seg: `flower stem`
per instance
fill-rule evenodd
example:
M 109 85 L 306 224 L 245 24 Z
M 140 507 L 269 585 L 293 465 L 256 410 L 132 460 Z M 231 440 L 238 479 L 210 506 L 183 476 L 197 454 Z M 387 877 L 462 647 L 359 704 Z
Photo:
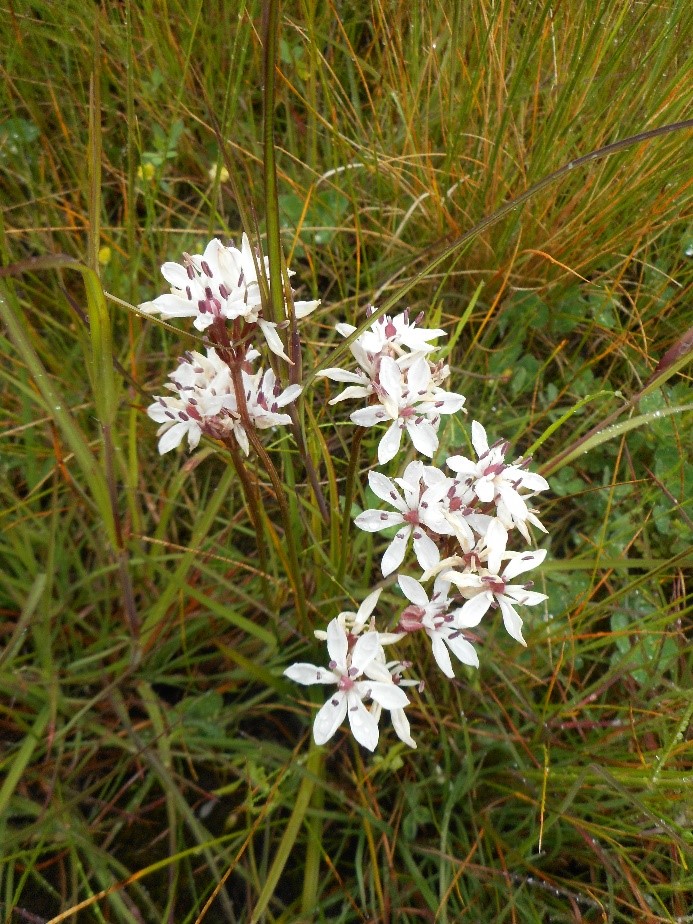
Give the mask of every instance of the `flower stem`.
M 264 447 L 250 418 L 248 412 L 242 378 L 242 360 L 231 361 L 230 366 L 238 410 L 249 441 L 256 453 L 272 483 L 280 510 L 288 553 L 289 572 L 288 576 L 291 583 L 299 619 L 299 624 L 302 631 L 309 633 L 311 629 L 307 614 L 304 588 L 297 555 L 295 538 L 285 492 L 277 471 Z
M 280 233 L 274 134 L 276 63 L 278 45 L 280 0 L 268 0 L 263 6 L 263 26 L 264 87 L 263 110 L 263 139 L 265 194 L 265 208 L 269 265 L 271 315 L 273 322 L 278 323 L 284 320 L 284 293 L 282 275 Z
M 308 634 L 312 628 L 308 619 L 303 581 L 299 565 L 294 534 L 284 489 L 275 467 L 254 429 L 250 429 L 247 433 L 250 442 L 258 456 L 273 485 L 280 511 L 289 557 L 289 576 L 292 586 L 301 630 Z
M 267 550 L 262 519 L 259 510 L 259 500 L 258 493 L 240 453 L 235 439 L 232 435 L 224 442 L 231 455 L 234 468 L 241 482 L 249 515 L 255 531 L 259 563 L 262 574 L 262 582 L 263 596 L 268 609 L 272 610 L 272 601 L 269 588 L 267 566 Z
M 354 493 L 356 471 L 358 466 L 360 447 L 366 428 L 362 427 L 357 427 L 353 438 L 346 481 L 341 532 L 341 550 L 337 574 L 337 580 L 341 584 L 345 574 L 349 545 L 347 538 L 351 523 L 351 510 Z
M 288 411 L 292 419 L 292 425 L 291 430 L 298 447 L 301 456 L 304 463 L 307 475 L 323 521 L 328 524 L 330 520 L 329 509 L 312 459 L 310 455 L 303 431 L 300 424 L 295 406 L 290 406 Z

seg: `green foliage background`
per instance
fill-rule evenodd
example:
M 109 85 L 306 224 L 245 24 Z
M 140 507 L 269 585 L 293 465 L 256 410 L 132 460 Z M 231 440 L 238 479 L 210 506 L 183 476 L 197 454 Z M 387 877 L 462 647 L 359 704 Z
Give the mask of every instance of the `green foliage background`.
M 280 675 L 290 661 L 321 654 L 297 627 L 279 528 L 268 567 L 271 593 L 263 597 L 250 518 L 227 458 L 208 442 L 194 457 L 157 456 L 154 427 L 143 412 L 179 353 L 199 344 L 128 309 L 162 291 L 159 265 L 218 236 L 238 239 L 242 228 L 210 117 L 213 111 L 262 229 L 262 12 L 258 2 L 107 2 L 14 0 L 0 16 L 0 238 L 2 277 L 2 531 L 0 539 L 0 913 L 9 921 L 522 922 L 681 922 L 693 920 L 690 587 L 693 484 L 690 367 L 692 269 L 691 130 L 673 132 L 568 172 L 416 282 L 401 304 L 451 332 L 452 389 L 466 393 L 471 416 L 524 452 L 554 424 L 534 456 L 553 484 L 540 516 L 550 529 L 546 609 L 527 616 L 528 650 L 520 650 L 491 619 L 483 628 L 482 665 L 450 685 L 431 682 L 410 711 L 419 749 L 410 753 L 384 728 L 378 754 L 370 758 L 338 735 L 321 758 L 309 745 L 311 703 Z M 552 171 L 597 148 L 691 115 L 693 8 L 686 0 L 546 3 L 305 1 L 282 5 L 275 119 L 283 245 L 303 297 L 321 297 L 320 312 L 304 324 L 306 372 L 329 358 L 335 321 L 361 322 L 365 306 L 396 295 L 455 239 Z M 327 530 L 298 468 L 291 504 L 312 623 L 320 627 L 377 583 L 382 538 Z M 306 419 L 309 446 L 336 511 L 353 432 L 345 410 L 334 425 L 326 382 L 313 382 Z M 294 469 L 293 443 L 277 432 L 269 446 L 286 479 Z M 468 421 L 455 421 L 443 432 L 443 452 L 468 445 Z M 102 286 L 62 262 L 23 263 L 62 253 L 98 271 Z M 342 541 L 352 543 L 344 585 L 335 580 L 334 562 Z M 258 469 L 269 524 L 278 522 L 270 485 Z M 376 454 L 370 435 L 361 452 L 360 485 Z M 386 588 L 382 612 L 397 613 L 402 598 Z

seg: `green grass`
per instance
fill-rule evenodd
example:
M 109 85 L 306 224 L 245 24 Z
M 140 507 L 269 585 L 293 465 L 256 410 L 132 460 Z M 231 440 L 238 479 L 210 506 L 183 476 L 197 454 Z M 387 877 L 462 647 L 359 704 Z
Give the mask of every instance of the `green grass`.
M 524 452 L 561 418 L 535 452 L 535 466 L 551 474 L 552 494 L 540 504 L 551 555 L 539 578 L 550 600 L 527 615 L 525 651 L 486 619 L 479 671 L 428 686 L 408 712 L 419 749 L 409 753 L 386 727 L 374 758 L 337 735 L 321 758 L 311 747 L 309 695 L 280 676 L 289 662 L 322 654 L 297 624 L 277 504 L 259 466 L 270 554 L 264 591 L 252 521 L 227 455 L 207 442 L 195 456 L 157 456 L 154 426 L 143 412 L 178 355 L 196 341 L 127 310 L 163 290 L 158 266 L 216 235 L 240 238 L 240 211 L 228 183 L 213 178 L 221 163 L 210 107 L 241 179 L 245 201 L 264 230 L 261 12 L 257 2 L 12 3 L 0 19 L 0 249 L 4 266 L 62 253 L 92 268 L 78 273 L 66 260 L 23 266 L 0 279 L 3 423 L 0 534 L 0 912 L 3 921 L 290 922 L 681 922 L 693 920 L 690 588 L 693 541 L 692 401 L 686 347 L 656 365 L 693 325 L 692 130 L 673 131 L 570 170 L 419 277 L 460 236 L 556 169 L 598 148 L 691 116 L 693 9 L 685 0 L 563 4 L 357 2 L 330 6 L 308 0 L 282 8 L 275 127 L 283 247 L 305 297 L 321 297 L 323 305 L 304 325 L 304 373 L 329 363 L 335 321 L 361 322 L 365 305 L 393 298 L 454 334 L 452 389 L 466 394 L 470 420 L 446 427 L 442 448 L 465 447 L 471 418 Z M 337 535 L 319 517 L 291 438 L 278 432 L 266 443 L 284 478 L 297 477 L 291 505 L 311 623 L 320 627 L 376 583 L 382 539 L 352 530 L 344 585 L 336 581 Z M 353 427 L 327 407 L 330 383 L 314 381 L 306 402 L 308 445 L 333 510 L 344 487 Z M 376 441 L 369 435 L 363 444 L 356 501 L 360 507 Z M 381 599 L 395 613 L 402 599 L 389 586 Z M 579 441 L 606 422 L 611 439 Z

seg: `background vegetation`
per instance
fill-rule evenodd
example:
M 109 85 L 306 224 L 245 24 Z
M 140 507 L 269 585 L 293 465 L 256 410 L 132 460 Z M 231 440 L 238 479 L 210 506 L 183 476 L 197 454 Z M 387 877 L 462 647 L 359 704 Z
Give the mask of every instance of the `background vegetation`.
M 408 752 L 387 729 L 373 758 L 336 736 L 322 763 L 309 748 L 310 704 L 280 674 L 288 662 L 318 652 L 298 629 L 278 547 L 272 553 L 270 605 L 261 596 L 251 523 L 227 458 L 208 443 L 193 457 L 157 456 L 154 427 L 142 412 L 181 350 L 196 343 L 127 309 L 163 290 L 159 264 L 200 248 L 211 235 L 240 238 L 239 211 L 224 176 L 210 112 L 214 112 L 260 224 L 263 216 L 261 11 L 257 2 L 170 0 L 92 4 L 79 0 L 13 0 L 1 15 L 0 159 L 2 263 L 63 253 L 97 269 L 109 299 L 114 367 L 98 287 L 69 268 L 24 265 L 2 280 L 2 507 L 0 619 L 0 912 L 4 921 L 529 922 L 681 922 L 693 920 L 690 581 L 693 536 L 689 338 L 693 260 L 690 129 L 666 134 L 575 169 L 493 224 L 415 285 L 401 302 L 453 333 L 451 388 L 466 393 L 471 416 L 522 451 L 577 406 L 535 453 L 554 490 L 540 512 L 550 531 L 545 613 L 528 613 L 526 651 L 487 621 L 480 670 L 426 689 L 410 712 L 419 751 Z M 336 320 L 361 321 L 365 305 L 395 295 L 458 236 L 561 165 L 614 141 L 683 119 L 693 111 L 690 65 L 693 7 L 686 0 L 543 3 L 301 0 L 282 9 L 276 117 L 280 200 L 285 250 L 306 296 L 324 300 L 314 319 L 304 324 L 306 371 L 327 358 Z M 344 587 L 329 564 L 334 545 L 301 481 L 291 513 L 299 531 L 311 619 L 320 626 L 377 582 L 380 536 L 354 535 Z M 319 381 L 308 427 L 310 445 L 334 507 L 344 479 L 352 425 L 326 414 L 327 383 Z M 467 424 L 445 429 L 445 447 L 466 446 Z M 259 469 L 269 520 L 276 515 L 271 491 Z M 609 439 L 578 444 L 606 421 Z M 376 454 L 365 440 L 360 483 Z M 292 444 L 277 437 L 275 458 L 289 458 Z M 382 599 L 396 611 L 398 596 L 388 589 Z

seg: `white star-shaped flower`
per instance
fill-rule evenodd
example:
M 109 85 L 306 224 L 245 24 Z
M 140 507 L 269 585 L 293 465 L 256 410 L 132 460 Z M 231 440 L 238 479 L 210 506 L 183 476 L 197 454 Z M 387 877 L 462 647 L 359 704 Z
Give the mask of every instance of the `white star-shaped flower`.
M 430 600 L 423 586 L 415 579 L 405 575 L 398 575 L 398 582 L 403 592 L 412 605 L 406 608 L 400 616 L 399 628 L 409 632 L 423 629 L 431 641 L 433 655 L 439 667 L 447 677 L 451 678 L 455 676 L 448 649 L 464 664 L 478 668 L 479 662 L 475 649 L 463 636 L 461 630 L 466 626 L 459 624 L 457 617 L 459 610 L 449 612 L 453 602 L 449 598 L 450 582 L 441 577 L 436 578 Z
M 481 568 L 477 571 L 462 571 L 453 570 L 441 572 L 441 578 L 456 584 L 461 594 L 468 599 L 459 610 L 458 625 L 476 626 L 491 607 L 500 607 L 507 632 L 522 645 L 526 645 L 522 632 L 522 620 L 515 608 L 514 604 L 533 606 L 547 599 L 547 595 L 530 590 L 531 584 L 511 584 L 512 579 L 518 575 L 540 565 L 546 557 L 546 549 L 527 553 L 507 552 L 504 557 L 512 556 L 500 574 L 497 569 Z
M 414 552 L 423 571 L 433 567 L 440 561 L 440 554 L 437 546 L 426 530 L 436 533 L 447 532 L 449 527 L 438 508 L 445 485 L 434 485 L 429 487 L 423 482 L 425 467 L 420 461 L 412 461 L 406 468 L 401 478 L 391 479 L 378 472 L 369 472 L 369 485 L 377 497 L 394 507 L 395 511 L 391 512 L 369 509 L 358 515 L 354 522 L 357 527 L 369 532 L 377 532 L 395 525 L 402 526 L 388 547 L 382 559 L 382 572 L 385 577 L 396 570 L 403 561 L 410 538 L 413 539 Z
M 381 465 L 391 460 L 400 450 L 402 433 L 405 429 L 415 448 L 424 455 L 432 457 L 438 447 L 437 431 L 441 414 L 451 414 L 462 409 L 466 399 L 461 395 L 445 391 L 433 383 L 431 366 L 425 357 L 419 356 L 408 369 L 402 370 L 394 359 L 386 356 L 381 359 L 378 376 L 378 381 L 374 383 L 374 391 L 380 403 L 355 411 L 351 415 L 351 420 L 361 426 L 368 427 L 392 420 L 378 447 L 378 458 Z
M 489 447 L 486 430 L 476 420 L 472 424 L 472 442 L 479 459 L 475 462 L 461 455 L 450 456 L 446 464 L 454 471 L 461 482 L 465 483 L 482 503 L 496 504 L 497 514 L 507 528 L 516 527 L 529 542 L 530 538 L 526 523 L 531 523 L 546 533 L 546 530 L 527 505 L 519 490 L 525 490 L 532 493 L 549 489 L 548 483 L 542 476 L 528 471 L 523 467 L 526 463 L 519 461 L 514 464 L 507 464 L 504 459 L 508 444 L 500 441 Z
M 318 711 L 314 721 L 313 732 L 316 744 L 320 745 L 328 742 L 347 716 L 353 734 L 357 741 L 371 751 L 375 750 L 379 736 L 378 722 L 364 704 L 363 699 L 370 698 L 387 710 L 403 709 L 409 701 L 403 689 L 391 681 L 373 680 L 368 677 L 368 668 L 378 658 L 381 648 L 378 632 L 373 631 L 361 634 L 351 649 L 345 630 L 336 619 L 330 622 L 327 629 L 327 644 L 330 660 L 328 668 L 321 668 L 305 663 L 294 664 L 285 670 L 284 674 L 291 679 L 304 685 L 323 684 L 336 684 L 337 690 Z
M 409 310 L 396 316 L 383 315 L 374 321 L 369 330 L 364 331 L 350 347 L 357 360 L 360 353 L 374 357 L 380 355 L 388 355 L 396 358 L 401 357 L 404 361 L 402 368 L 406 367 L 408 358 L 418 354 L 428 353 L 437 347 L 429 342 L 445 335 L 443 330 L 418 327 L 421 316 L 410 322 Z M 338 332 L 347 337 L 355 332 L 356 327 L 342 323 L 337 326 Z
M 177 368 L 169 377 L 170 381 L 165 387 L 174 392 L 175 396 L 158 396 L 147 411 L 149 417 L 161 425 L 158 430 L 160 454 L 164 454 L 179 445 L 186 436 L 191 450 L 197 447 L 203 433 L 221 439 L 233 431 L 234 424 L 238 419 L 235 394 L 232 383 L 230 369 L 217 354 L 215 349 L 210 348 L 206 357 L 196 352 L 188 353 Z
M 160 453 L 164 454 L 179 445 L 186 436 L 191 450 L 196 448 L 203 434 L 218 440 L 224 440 L 232 434 L 245 454 L 249 454 L 249 440 L 238 409 L 238 402 L 229 366 L 222 360 L 214 348 L 209 348 L 206 357 L 196 352 L 187 353 L 177 368 L 169 377 L 171 381 L 165 385 L 175 396 L 158 396 L 147 412 L 150 418 L 161 425 L 158 431 Z M 293 401 L 301 391 L 301 385 L 291 385 L 281 392 L 272 369 L 251 374 L 243 370 L 241 374 L 249 419 L 258 430 L 291 423 L 291 416 L 277 411 Z M 253 350 L 246 353 L 246 360 L 255 358 L 258 354 Z
M 372 615 L 382 591 L 382 587 L 371 592 L 362 602 L 356 612 L 350 611 L 340 612 L 336 618 L 346 633 L 351 645 L 361 633 L 370 623 L 370 627 L 374 630 L 374 619 Z M 401 639 L 401 633 L 378 632 L 381 646 L 392 644 Z M 325 630 L 317 629 L 314 632 L 315 637 L 321 640 L 327 640 L 327 634 Z
M 262 297 L 252 250 L 247 236 L 243 234 L 241 249 L 225 246 L 216 238 L 210 241 L 202 255 L 184 255 L 184 263 L 165 262 L 160 271 L 171 287 L 170 292 L 139 306 L 141 311 L 166 317 L 194 317 L 193 325 L 200 331 L 206 330 L 216 318 L 231 321 L 241 318 L 248 324 L 259 324 L 271 351 L 288 360 L 274 323 L 261 317 Z M 319 301 L 298 301 L 293 304 L 296 318 L 303 318 L 317 307 Z M 261 256 L 257 259 L 265 271 L 265 277 L 269 279 L 269 259 Z

